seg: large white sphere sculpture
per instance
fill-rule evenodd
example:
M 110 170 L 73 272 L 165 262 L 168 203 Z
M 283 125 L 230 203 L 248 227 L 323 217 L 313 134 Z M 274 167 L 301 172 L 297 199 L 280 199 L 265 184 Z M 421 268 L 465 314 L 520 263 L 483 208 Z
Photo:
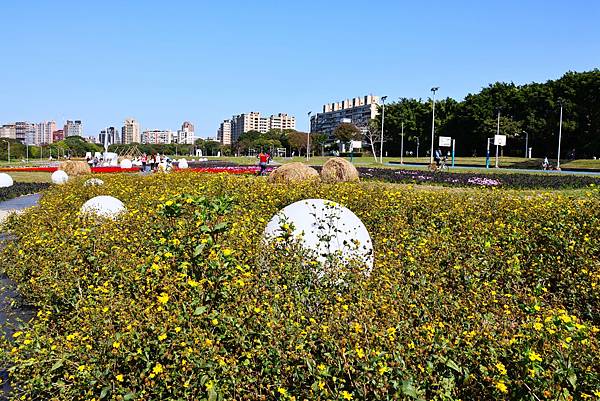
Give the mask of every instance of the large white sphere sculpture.
M 54 184 L 63 184 L 67 182 L 69 178 L 66 172 L 62 170 L 58 170 L 54 172 L 53 172 L 51 176 L 51 179 Z
M 187 169 L 188 167 L 188 163 L 186 159 L 184 158 L 182 158 L 178 160 L 178 168 L 181 169 Z
M 97 196 L 89 200 L 84 203 L 80 210 L 82 214 L 95 214 L 101 217 L 112 218 L 112 219 L 116 218 L 119 214 L 123 213 L 126 209 L 123 203 L 118 199 L 114 197 L 110 196 Z
M 15 183 L 14 182 L 11 176 L 5 173 L 0 173 L 0 188 L 5 187 L 9 187 L 13 185 Z
M 120 164 L 120 167 L 123 169 L 128 169 L 132 168 L 132 161 L 128 159 L 123 159 Z
M 96 178 L 92 178 L 85 181 L 84 186 L 100 186 L 104 184 L 104 181 L 100 179 Z
M 281 236 L 287 230 L 292 230 L 292 236 L 300 241 L 304 249 L 312 253 L 317 261 L 324 263 L 332 256 L 342 263 L 352 261 L 365 264 L 364 273 L 368 275 L 372 269 L 374 260 L 372 240 L 366 228 L 360 219 L 350 210 L 332 201 L 320 199 L 308 199 L 296 202 L 286 207 L 276 214 L 268 223 L 264 234 L 267 241 Z

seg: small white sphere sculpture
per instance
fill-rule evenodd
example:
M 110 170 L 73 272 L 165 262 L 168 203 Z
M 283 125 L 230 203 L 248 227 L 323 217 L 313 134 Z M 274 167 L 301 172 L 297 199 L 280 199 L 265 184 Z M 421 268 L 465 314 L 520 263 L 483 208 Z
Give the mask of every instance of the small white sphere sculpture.
M 187 169 L 188 167 L 188 163 L 186 159 L 184 158 L 182 158 L 178 160 L 178 168 L 181 169 Z
M 69 178 L 66 172 L 62 170 L 58 170 L 51 174 L 51 179 L 54 184 L 59 184 L 59 185 L 63 184 L 67 182 Z
M 114 219 L 120 214 L 126 211 L 124 204 L 118 199 L 114 197 L 110 196 L 97 196 L 89 200 L 84 203 L 80 210 L 82 214 L 96 214 L 97 216 L 109 218 Z
M 128 169 L 132 168 L 132 161 L 128 159 L 123 159 L 120 164 L 120 167 L 123 169 Z
M 0 188 L 5 187 L 9 187 L 13 185 L 15 183 L 14 182 L 11 176 L 5 173 L 0 173 Z
M 100 186 L 104 184 L 104 181 L 100 179 L 96 178 L 92 178 L 85 181 L 84 186 Z
M 287 230 L 292 230 L 292 236 L 300 241 L 304 249 L 312 253 L 317 261 L 324 263 L 332 256 L 342 263 L 353 261 L 365 264 L 364 274 L 368 275 L 372 269 L 374 260 L 372 240 L 366 228 L 360 219 L 350 210 L 332 201 L 320 199 L 308 199 L 296 202 L 284 208 L 271 219 L 267 225 L 264 235 L 267 241 L 279 237 Z

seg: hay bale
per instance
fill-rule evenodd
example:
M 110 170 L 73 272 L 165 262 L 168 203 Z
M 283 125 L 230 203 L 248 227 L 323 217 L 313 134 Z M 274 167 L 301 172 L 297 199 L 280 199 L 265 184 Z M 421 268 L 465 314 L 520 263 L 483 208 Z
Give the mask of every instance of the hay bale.
M 284 164 L 271 172 L 268 178 L 269 182 L 289 182 L 307 180 L 319 180 L 319 175 L 317 171 L 311 167 L 299 162 L 294 163 Z
M 69 160 L 60 163 L 59 169 L 64 171 L 68 176 L 72 176 L 83 175 L 91 173 L 90 165 L 84 161 L 77 161 Z
M 326 161 L 323 166 L 321 172 L 321 177 L 322 181 L 330 183 L 341 182 L 350 182 L 359 181 L 359 174 L 354 165 L 347 160 L 339 157 L 334 157 Z

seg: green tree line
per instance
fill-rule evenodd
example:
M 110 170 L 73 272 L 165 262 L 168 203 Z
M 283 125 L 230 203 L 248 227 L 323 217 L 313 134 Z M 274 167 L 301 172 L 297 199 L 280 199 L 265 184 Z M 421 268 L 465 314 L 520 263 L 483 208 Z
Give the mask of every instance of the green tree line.
M 533 157 L 557 156 L 560 107 L 563 104 L 563 115 L 561 157 L 587 158 L 600 156 L 600 69 L 587 72 L 568 72 L 559 79 L 545 82 L 521 85 L 497 82 L 482 89 L 479 93 L 467 95 L 464 100 L 458 101 L 451 98 L 436 100 L 435 118 L 436 146 L 438 136 L 448 136 L 456 139 L 456 154 L 464 156 L 485 156 L 487 139 L 496 135 L 498 111 L 500 112 L 500 134 L 507 136 L 507 145 L 504 150 L 504 155 L 525 156 L 525 139 L 533 150 Z M 385 148 L 390 156 L 400 155 L 402 123 L 404 125 L 404 150 L 415 152 L 417 140 L 420 144 L 420 155 L 431 147 L 432 100 L 402 98 L 385 106 L 385 116 L 384 131 L 386 139 Z M 376 121 L 381 128 L 381 106 Z

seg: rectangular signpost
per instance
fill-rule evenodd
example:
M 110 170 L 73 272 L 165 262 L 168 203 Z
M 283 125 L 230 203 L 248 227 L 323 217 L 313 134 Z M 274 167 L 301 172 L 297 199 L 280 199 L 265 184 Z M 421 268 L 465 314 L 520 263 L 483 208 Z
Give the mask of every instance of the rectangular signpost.
M 494 138 L 494 145 L 496 145 L 496 163 L 495 167 L 498 168 L 498 154 L 499 146 L 505 146 L 506 144 L 506 135 L 495 135 Z

